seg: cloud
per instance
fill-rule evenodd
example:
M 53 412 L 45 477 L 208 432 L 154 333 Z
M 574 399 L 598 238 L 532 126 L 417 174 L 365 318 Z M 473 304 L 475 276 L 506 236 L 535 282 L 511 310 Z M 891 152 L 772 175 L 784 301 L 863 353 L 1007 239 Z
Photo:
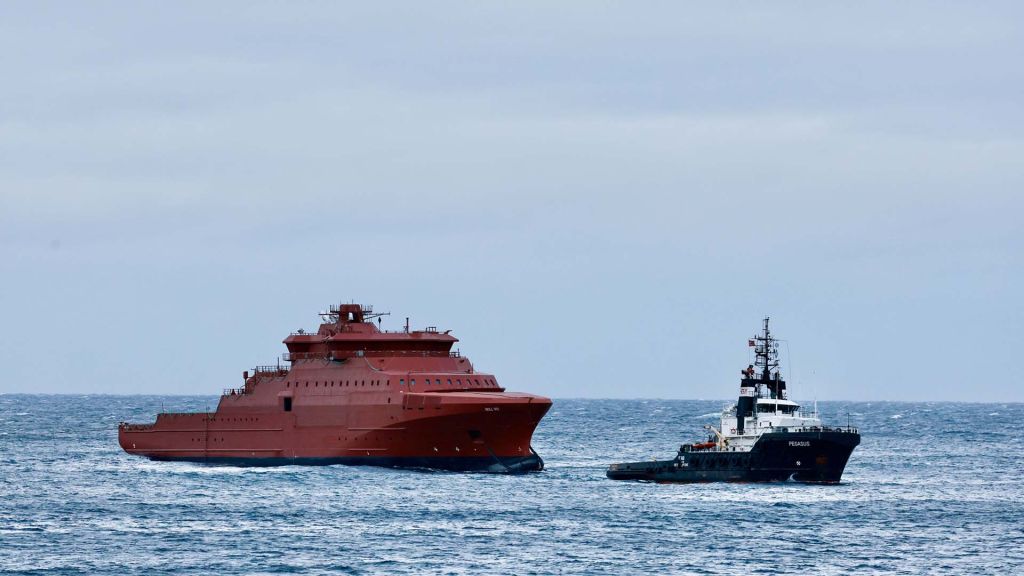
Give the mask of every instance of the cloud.
M 965 397 L 946 373 L 970 376 L 969 366 L 990 365 L 976 376 L 996 383 L 1013 354 L 1001 347 L 1015 332 L 1024 245 L 1019 229 L 1022 141 L 1021 80 L 1010 72 L 1024 46 L 1008 7 L 899 5 L 686 7 L 681 5 L 373 6 L 245 4 L 81 7 L 39 3 L 8 8 L 0 24 L 0 73 L 10 80 L 0 98 L 0 267 L 7 279 L 0 302 L 9 326 L 6 364 L 26 366 L 10 382 L 23 381 L 37 368 L 47 390 L 64 389 L 63 369 L 20 339 L 47 339 L 50 330 L 34 325 L 58 303 L 87 301 L 73 318 L 95 335 L 74 351 L 98 378 L 73 384 L 76 390 L 120 391 L 146 364 L 221 346 L 230 359 L 203 351 L 188 391 L 204 393 L 221 369 L 232 375 L 251 355 L 274 355 L 277 335 L 335 298 L 361 298 L 457 329 L 481 366 L 515 382 L 553 382 L 550 395 L 621 395 L 623 379 L 640 379 L 651 396 L 700 396 L 734 359 L 728 350 L 767 311 L 785 320 L 820 372 L 831 371 L 831 397 L 918 397 L 904 365 L 928 363 L 928 347 L 908 344 L 944 329 L 934 318 L 950 315 L 974 341 L 956 370 L 928 369 L 925 380 L 949 382 L 949 397 Z M 150 329 L 137 310 L 162 302 L 161 327 L 182 338 L 155 352 L 140 341 L 125 342 L 122 378 L 99 378 L 110 367 L 108 341 Z M 828 334 L 877 340 L 878 383 L 863 384 L 859 367 L 848 367 Z M 689 376 L 671 377 L 687 349 L 706 355 Z M 154 390 L 177 390 L 174 376 L 152 375 Z M 978 393 L 1003 397 L 995 385 Z

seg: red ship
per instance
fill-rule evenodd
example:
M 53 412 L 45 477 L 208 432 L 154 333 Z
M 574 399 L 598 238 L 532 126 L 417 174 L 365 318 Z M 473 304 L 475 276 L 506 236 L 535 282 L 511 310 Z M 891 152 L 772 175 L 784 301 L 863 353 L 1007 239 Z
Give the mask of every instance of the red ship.
M 153 424 L 119 424 L 119 443 L 127 453 L 164 461 L 188 461 L 242 465 L 347 464 L 508 473 L 541 470 L 544 462 L 530 445 L 533 432 L 552 404 L 550 399 L 532 394 L 506 392 L 491 374 L 476 372 L 470 360 L 451 348 L 459 339 L 432 327 L 410 332 L 407 319 L 404 331 L 381 331 L 379 316 L 371 308 L 346 303 L 321 314 L 323 322 L 315 334 L 298 331 L 285 339 L 288 366 L 259 367 L 243 374 L 244 386 L 224 391 L 215 413 L 160 413 Z

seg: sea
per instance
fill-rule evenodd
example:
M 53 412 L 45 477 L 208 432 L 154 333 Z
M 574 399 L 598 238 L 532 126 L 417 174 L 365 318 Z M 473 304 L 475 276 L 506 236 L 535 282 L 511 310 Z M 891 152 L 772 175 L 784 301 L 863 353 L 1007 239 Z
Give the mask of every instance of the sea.
M 499 574 L 1024 574 L 1024 404 L 819 402 L 825 423 L 858 426 L 863 436 L 839 485 L 805 485 L 797 483 L 668 485 L 607 480 L 608 463 L 672 457 L 681 443 L 702 439 L 702 425 L 714 423 L 726 400 L 557 400 L 535 434 L 534 447 L 547 463 L 543 472 L 515 476 L 341 466 L 252 468 L 154 462 L 122 453 L 115 438 L 118 421 L 151 421 L 158 411 L 204 410 L 217 404 L 214 397 L 140 396 L 0 395 L 0 574 Z

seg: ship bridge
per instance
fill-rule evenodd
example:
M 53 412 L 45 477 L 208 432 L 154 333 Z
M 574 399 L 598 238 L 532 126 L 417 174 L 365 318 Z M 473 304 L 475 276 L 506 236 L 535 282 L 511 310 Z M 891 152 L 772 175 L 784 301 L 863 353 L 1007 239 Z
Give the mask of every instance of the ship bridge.
M 323 321 L 315 334 L 300 330 L 288 336 L 283 342 L 288 348 L 287 360 L 318 359 L 330 359 L 339 360 L 355 356 L 379 356 L 460 357 L 458 351 L 453 352 L 452 347 L 458 340 L 447 331 L 439 332 L 436 327 L 427 327 L 421 330 L 410 330 L 407 318 L 404 331 L 385 331 L 380 328 L 380 317 L 388 313 L 374 313 L 371 307 L 357 304 L 331 305 L 327 312 L 320 313 Z

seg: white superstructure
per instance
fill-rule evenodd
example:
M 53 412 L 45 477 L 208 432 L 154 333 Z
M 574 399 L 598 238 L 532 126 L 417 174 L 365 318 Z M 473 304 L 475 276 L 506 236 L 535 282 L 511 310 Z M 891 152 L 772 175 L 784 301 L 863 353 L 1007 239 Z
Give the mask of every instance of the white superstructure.
M 705 426 L 715 437 L 714 442 L 704 445 L 718 451 L 749 451 L 765 432 L 795 432 L 822 429 L 822 423 L 816 409 L 812 412 L 802 412 L 798 403 L 788 399 L 788 392 L 779 370 L 777 341 L 771 336 L 768 325 L 769 319 L 764 318 L 763 333 L 748 340 L 754 350 L 756 360 L 743 371 L 737 403 L 725 408 L 721 415 L 720 428 L 716 429 L 712 426 Z
M 802 412 L 798 403 L 785 399 L 757 398 L 754 412 L 745 418 L 741 433 L 737 418 L 737 405 L 734 404 L 724 409 L 721 415 L 720 427 L 717 431 L 720 447 L 741 450 L 750 450 L 762 433 L 769 432 L 788 432 L 822 427 L 822 422 L 817 412 Z

